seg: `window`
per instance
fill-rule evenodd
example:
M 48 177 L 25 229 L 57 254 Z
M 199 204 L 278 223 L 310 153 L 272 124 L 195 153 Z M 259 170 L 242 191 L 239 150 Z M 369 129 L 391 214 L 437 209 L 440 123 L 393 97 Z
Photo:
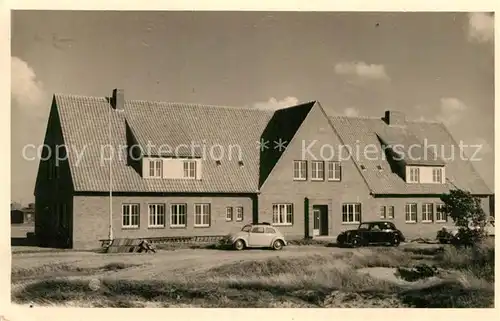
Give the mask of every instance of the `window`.
M 184 161 L 183 166 L 184 174 L 184 178 L 195 179 L 196 177 L 196 161 L 191 161 L 191 160 L 189 161 Z
M 231 207 L 226 207 L 226 221 L 232 221 L 233 219 L 233 208 Z
M 122 207 L 122 227 L 125 228 L 138 228 L 139 226 L 139 204 L 123 204 Z
M 390 219 L 394 219 L 394 206 L 388 206 L 387 209 L 387 218 Z
M 440 168 L 434 168 L 432 171 L 432 179 L 434 183 L 442 183 L 442 169 Z
M 264 227 L 254 227 L 251 232 L 254 233 L 264 233 Z
M 433 204 L 429 203 L 425 204 L 422 204 L 422 222 L 432 222 L 433 220 Z
M 273 204 L 273 224 L 278 225 L 292 225 L 293 223 L 293 205 L 291 204 Z
M 405 219 L 407 223 L 416 223 L 417 221 L 417 204 L 411 203 L 405 205 Z
M 165 204 L 149 204 L 148 208 L 149 212 L 149 227 L 164 227 L 165 225 Z
M 357 203 L 354 203 L 350 204 L 343 204 L 342 207 L 342 223 L 360 223 L 361 221 L 361 204 Z
M 265 229 L 265 233 L 268 234 L 273 234 L 277 233 L 275 231 L 275 229 L 269 227 Z
M 157 178 L 161 178 L 162 176 L 162 160 L 160 159 L 154 159 L 149 161 L 149 176 L 152 177 Z
M 294 180 L 306 180 L 307 178 L 307 162 L 305 161 L 294 161 L 294 172 L 293 176 Z
M 210 204 L 206 203 L 204 204 L 195 204 L 195 219 L 194 226 L 197 227 L 206 227 L 210 226 L 211 215 L 210 214 Z
M 380 206 L 380 217 L 381 219 L 385 219 L 386 217 L 386 206 Z
M 340 181 L 341 179 L 341 166 L 340 162 L 328 162 L 328 180 L 331 181 Z
M 311 172 L 311 179 L 314 180 L 324 180 L 324 162 L 322 161 L 314 161 L 310 163 L 312 167 Z
M 420 169 L 418 168 L 413 167 L 411 168 L 410 169 L 410 173 L 409 182 L 412 183 L 418 183 L 420 180 Z
M 173 227 L 185 227 L 186 225 L 187 213 L 187 205 L 185 204 L 171 204 L 170 211 L 170 226 Z
M 236 207 L 236 221 L 243 221 L 243 207 L 239 206 L 240 207 Z
M 444 204 L 436 204 L 436 222 L 447 222 L 447 215 L 444 211 Z

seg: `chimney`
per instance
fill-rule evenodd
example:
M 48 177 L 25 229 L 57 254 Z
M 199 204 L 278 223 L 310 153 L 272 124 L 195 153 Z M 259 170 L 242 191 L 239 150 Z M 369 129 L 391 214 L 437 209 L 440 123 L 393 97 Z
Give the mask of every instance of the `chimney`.
M 122 89 L 114 89 L 113 92 L 111 102 L 112 107 L 117 110 L 124 110 L 124 102 L 125 104 L 124 97 L 124 90 Z
M 404 126 L 406 122 L 406 117 L 404 113 L 403 112 L 388 110 L 385 113 L 385 119 L 384 119 L 387 124 L 391 126 L 395 125 L 396 126 Z

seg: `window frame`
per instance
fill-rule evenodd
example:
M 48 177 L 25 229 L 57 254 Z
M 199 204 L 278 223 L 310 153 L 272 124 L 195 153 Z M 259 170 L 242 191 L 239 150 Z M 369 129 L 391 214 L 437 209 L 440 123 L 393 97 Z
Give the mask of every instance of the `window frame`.
M 381 205 L 379 208 L 379 215 L 380 219 L 386 219 L 387 217 L 387 209 L 385 205 Z
M 448 215 L 440 210 L 438 209 L 440 208 L 444 208 L 445 204 L 441 203 L 436 203 L 435 206 L 435 222 L 438 223 L 444 223 L 448 222 Z M 442 219 L 443 217 L 444 215 L 444 220 Z M 437 218 L 439 217 L 440 219 Z
M 342 177 L 342 167 L 340 162 L 338 161 L 329 161 L 327 165 L 327 180 L 330 181 L 341 181 Z M 338 172 L 338 178 L 337 175 L 336 175 Z
M 432 182 L 435 183 L 442 183 L 443 179 L 442 177 L 443 169 L 441 168 L 433 168 L 432 171 Z M 438 179 L 439 177 L 439 181 Z
M 303 160 L 294 160 L 293 165 L 293 180 L 298 181 L 306 181 L 308 172 L 307 167 L 307 161 Z M 299 174 L 298 176 L 295 174 Z
M 294 215 L 293 203 L 276 203 L 272 204 L 272 213 L 273 217 L 272 218 L 273 222 L 272 225 L 277 226 L 291 226 L 293 225 Z M 282 212 L 282 208 L 284 212 L 283 214 Z
M 195 160 L 184 160 L 183 163 L 183 178 L 186 179 L 196 179 L 197 175 L 197 161 Z
M 341 213 L 342 217 L 341 218 L 342 224 L 347 225 L 357 225 L 361 224 L 362 220 L 362 208 L 361 203 L 343 203 L 341 206 Z M 350 216 L 352 216 L 352 220 L 351 221 Z M 358 209 L 360 211 L 355 211 Z
M 406 203 L 405 206 L 405 223 L 413 224 L 417 223 L 418 217 L 418 204 L 416 203 Z M 415 209 L 415 213 L 412 212 L 411 209 L 413 208 Z M 412 219 L 413 217 L 413 213 L 414 215 L 414 220 Z
M 420 183 L 420 168 L 418 167 L 410 167 L 409 170 L 409 178 L 408 182 L 411 183 Z
M 170 227 L 173 228 L 185 228 L 187 225 L 187 219 L 188 215 L 187 210 L 188 208 L 186 203 L 171 203 L 169 207 L 170 208 L 169 219 Z M 173 225 L 173 218 L 174 214 L 177 218 L 177 223 Z M 185 218 L 184 219 L 184 224 L 178 223 L 181 222 L 181 217 Z M 180 209 L 183 208 L 185 213 L 181 213 Z M 175 208 L 176 208 L 176 212 L 175 214 L 173 210 Z
M 227 206 L 226 209 L 226 216 L 225 220 L 228 221 L 226 222 L 233 221 L 233 217 L 234 211 L 232 206 Z
M 386 210 L 387 215 L 387 219 L 394 219 L 395 215 L 395 209 L 393 205 L 389 205 L 391 206 L 387 206 L 388 210 L 387 212 Z M 389 212 L 390 213 L 392 212 L 391 216 L 389 216 Z
M 311 181 L 324 181 L 325 179 L 325 166 L 324 161 L 311 161 Z M 315 178 L 315 175 L 318 175 L 321 174 L 321 176 L 316 176 Z
M 430 223 L 434 222 L 434 207 L 433 203 L 423 203 L 422 206 L 422 211 L 421 213 L 422 217 L 421 222 L 424 223 Z M 429 209 L 430 207 L 430 212 L 428 211 Z
M 166 208 L 165 203 L 152 203 L 148 204 L 148 228 L 164 228 L 165 226 L 165 210 Z M 159 217 L 160 217 L 163 216 L 163 224 L 151 224 L 151 218 L 154 217 L 154 221 L 157 223 L 159 221 Z M 151 208 L 153 207 L 154 209 L 154 214 L 151 213 Z M 162 213 L 160 213 L 159 209 L 163 207 Z
M 236 209 L 236 221 L 239 222 L 243 221 L 244 219 L 244 210 L 243 206 L 237 206 Z M 240 216 L 241 213 L 241 218 Z
M 211 225 L 211 204 L 209 203 L 195 203 L 194 206 L 194 222 L 193 226 L 199 228 L 203 228 L 210 227 Z M 200 216 L 200 223 L 197 223 L 197 217 Z M 208 216 L 208 223 L 204 223 L 205 220 Z M 200 209 L 199 214 L 197 210 L 197 209 L 199 208 Z M 208 213 L 204 212 L 207 211 Z
M 140 204 L 136 203 L 123 203 L 122 206 L 121 220 L 122 222 L 122 229 L 138 229 L 140 226 Z M 125 218 L 127 215 L 128 217 L 129 224 L 124 224 Z M 132 224 L 134 216 L 135 217 L 137 218 L 137 224 Z M 137 208 L 137 212 L 135 215 L 133 212 L 133 208 Z M 125 213 L 125 208 L 128 208 L 128 213 Z
M 150 158 L 149 161 L 149 178 L 162 178 L 163 176 L 163 162 L 161 158 Z M 152 174 L 153 171 L 153 176 Z

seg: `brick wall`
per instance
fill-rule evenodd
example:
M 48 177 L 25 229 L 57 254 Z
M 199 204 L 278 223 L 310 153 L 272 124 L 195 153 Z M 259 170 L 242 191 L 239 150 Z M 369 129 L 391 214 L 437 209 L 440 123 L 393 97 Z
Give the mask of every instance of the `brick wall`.
M 59 168 L 55 168 L 56 161 L 54 157 L 56 152 L 62 153 L 61 146 L 65 145 L 60 125 L 60 120 L 55 103 L 53 103 L 50 112 L 44 141 L 44 145 L 50 146 L 50 150 L 51 160 L 41 160 L 39 165 L 36 182 L 35 191 L 35 232 L 39 245 L 43 246 L 64 247 L 71 247 L 71 244 L 67 244 L 67 235 L 71 240 L 72 224 L 71 217 L 72 209 L 72 191 L 73 189 L 68 161 L 63 159 L 58 160 Z M 67 229 L 63 229 L 59 224 L 60 217 L 57 217 L 57 207 L 61 204 L 65 204 L 66 208 L 66 218 L 68 221 Z M 63 153 L 58 156 L 63 157 Z
M 185 196 L 181 197 L 129 196 L 113 196 L 113 230 L 115 238 L 125 238 L 181 236 L 196 236 L 223 235 L 240 229 L 244 224 L 252 222 L 252 197 L 230 197 L 226 196 L 212 197 Z M 74 196 L 74 217 L 73 244 L 74 248 L 96 248 L 100 246 L 99 239 L 108 239 L 109 213 L 109 196 Z M 122 203 L 137 203 L 140 207 L 140 217 L 139 228 L 127 229 L 122 228 Z M 148 228 L 148 204 L 165 204 L 165 228 Z M 170 205 L 176 203 L 187 203 L 187 223 L 185 228 L 170 227 Z M 210 227 L 194 227 L 194 203 L 211 203 L 211 218 Z M 233 212 L 233 221 L 226 221 L 226 206 L 244 206 L 244 221 L 236 222 L 236 207 Z
M 259 198 L 259 221 L 272 222 L 273 217 L 272 208 L 273 203 L 292 203 L 294 210 L 294 221 L 292 226 L 280 226 L 280 230 L 289 238 L 302 238 L 307 234 L 305 230 L 305 221 L 304 199 L 309 197 L 309 229 L 308 234 L 312 237 L 312 205 L 328 205 L 329 216 L 328 214 L 329 235 L 336 235 L 341 231 L 352 227 L 352 225 L 346 225 L 341 223 L 341 203 L 346 202 L 357 203 L 364 202 L 370 199 L 369 191 L 364 181 L 355 166 L 352 160 L 342 160 L 342 181 L 328 181 L 325 177 L 325 181 L 311 181 L 311 161 L 316 159 L 339 160 L 339 147 L 342 143 L 335 134 L 323 112 L 319 107 L 315 106 L 311 111 L 271 173 L 267 181 L 263 184 Z M 293 181 L 293 161 L 303 159 L 302 155 L 308 164 L 308 179 L 304 181 Z M 312 143 L 312 147 L 308 149 L 311 153 L 301 154 Z M 334 152 L 332 156 L 330 146 L 332 147 Z M 347 159 L 345 152 L 342 158 Z

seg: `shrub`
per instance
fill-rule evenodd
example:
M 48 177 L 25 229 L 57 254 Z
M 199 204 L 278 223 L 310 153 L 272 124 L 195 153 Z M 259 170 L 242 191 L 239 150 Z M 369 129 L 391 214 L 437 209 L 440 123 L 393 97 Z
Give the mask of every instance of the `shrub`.
M 440 197 L 444 204 L 443 212 L 450 217 L 451 217 L 458 229 L 458 233 L 453 240 L 455 245 L 471 245 L 480 242 L 485 239 L 486 235 L 485 227 L 487 223 L 487 218 L 485 213 L 482 208 L 480 199 L 474 196 L 469 192 L 459 189 L 451 190 L 449 194 L 444 194 Z

